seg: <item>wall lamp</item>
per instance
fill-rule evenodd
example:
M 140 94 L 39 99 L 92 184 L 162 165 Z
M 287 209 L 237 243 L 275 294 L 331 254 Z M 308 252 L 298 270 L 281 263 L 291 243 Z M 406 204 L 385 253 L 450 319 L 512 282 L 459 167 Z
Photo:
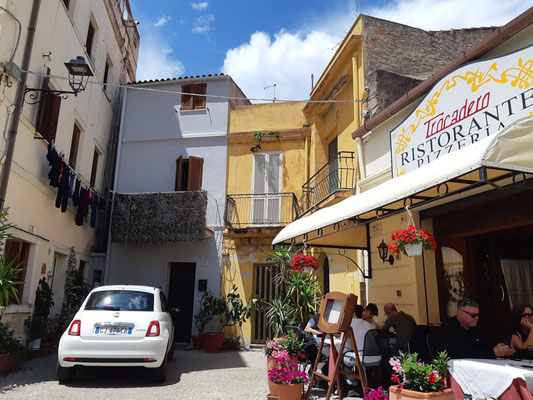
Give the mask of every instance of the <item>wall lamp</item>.
M 382 242 L 377 246 L 379 254 L 379 256 L 383 262 L 383 263 L 388 262 L 392 265 L 394 264 L 394 259 L 393 255 L 388 256 L 388 246 L 384 241 L 382 238 Z
M 93 75 L 91 69 L 82 56 L 78 56 L 76 59 L 72 59 L 67 63 L 64 64 L 68 71 L 68 76 L 69 84 L 72 90 L 72 91 L 55 90 L 46 88 L 41 89 L 37 88 L 30 88 L 26 87 L 24 93 L 25 95 L 29 93 L 29 101 L 25 100 L 29 104 L 36 104 L 42 101 L 43 97 L 39 98 L 39 92 L 41 92 L 56 95 L 60 95 L 63 99 L 67 98 L 69 94 L 74 94 L 74 96 L 85 90 L 89 77 Z

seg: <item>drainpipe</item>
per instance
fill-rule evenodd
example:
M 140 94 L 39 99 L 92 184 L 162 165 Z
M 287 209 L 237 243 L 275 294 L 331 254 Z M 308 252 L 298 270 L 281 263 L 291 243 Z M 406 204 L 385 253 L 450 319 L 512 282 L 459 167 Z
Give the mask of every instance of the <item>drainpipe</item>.
M 32 8 L 23 57 L 21 71 L 21 79 L 16 91 L 15 104 L 8 137 L 6 157 L 0 180 L 0 210 L 3 211 L 7 190 L 8 182 L 12 164 L 15 144 L 20 119 L 22 111 L 27 78 L 27 72 L 29 69 L 31 55 L 40 6 L 40 0 L 34 0 Z

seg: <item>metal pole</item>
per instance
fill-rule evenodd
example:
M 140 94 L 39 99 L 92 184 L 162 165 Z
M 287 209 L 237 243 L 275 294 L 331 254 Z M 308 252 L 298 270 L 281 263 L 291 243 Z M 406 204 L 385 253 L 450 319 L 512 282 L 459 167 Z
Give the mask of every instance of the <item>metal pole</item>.
M 22 111 L 27 78 L 27 72 L 29 68 L 36 27 L 40 6 L 40 0 L 34 0 L 28 30 L 23 57 L 21 79 L 17 88 L 15 100 L 15 107 L 12 118 L 8 136 L 6 157 L 0 180 L 0 210 L 3 210 L 6 196 L 9 177 L 11 169 L 16 138 L 20 118 Z

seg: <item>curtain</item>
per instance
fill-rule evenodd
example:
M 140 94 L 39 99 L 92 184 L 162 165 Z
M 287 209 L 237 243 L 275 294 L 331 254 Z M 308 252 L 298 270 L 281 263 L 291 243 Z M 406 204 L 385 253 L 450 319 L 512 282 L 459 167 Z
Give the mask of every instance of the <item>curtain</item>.
M 511 309 L 518 304 L 533 304 L 533 259 L 500 259 L 501 266 L 509 296 L 509 301 Z
M 453 248 L 443 246 L 441 249 L 444 269 L 446 286 L 447 286 L 448 298 L 446 307 L 447 309 L 447 315 L 451 317 L 456 314 L 458 301 L 464 298 L 465 290 L 463 276 L 463 256 Z

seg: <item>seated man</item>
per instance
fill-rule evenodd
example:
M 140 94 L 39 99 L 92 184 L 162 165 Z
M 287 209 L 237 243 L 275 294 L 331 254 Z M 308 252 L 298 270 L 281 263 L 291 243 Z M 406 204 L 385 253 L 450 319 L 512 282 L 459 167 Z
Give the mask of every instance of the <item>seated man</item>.
M 362 319 L 363 313 L 363 307 L 357 304 L 354 315 L 350 324 L 352 328 L 358 352 L 360 357 L 362 357 L 362 355 L 364 344 L 364 339 L 366 334 L 372 327 L 368 322 Z M 353 350 L 352 341 L 347 339 L 345 347 L 349 350 Z
M 372 329 L 379 329 L 380 327 L 374 320 L 375 315 L 377 318 L 378 314 L 378 307 L 373 303 L 368 303 L 366 307 L 364 309 L 362 316 L 362 318 L 372 326 Z
M 496 344 L 494 347 L 488 339 L 486 332 L 478 326 L 479 318 L 479 307 L 477 302 L 469 299 L 464 299 L 457 304 L 457 315 L 444 324 L 441 330 L 440 341 L 444 349 L 446 349 L 450 358 L 454 359 L 461 358 L 485 358 L 508 357 L 514 354 L 515 350 L 514 348 L 503 343 Z
M 311 362 L 311 364 L 314 364 L 318 351 L 319 340 L 316 336 L 320 335 L 322 333 L 318 327 L 318 322 L 320 318 L 320 314 L 318 313 L 312 316 L 307 323 L 303 331 L 307 333 L 304 338 L 305 344 L 304 350 L 308 358 Z
M 384 307 L 384 312 L 388 317 L 384 324 L 383 328 L 389 330 L 393 328 L 396 333 L 396 340 L 395 347 L 392 349 L 393 355 L 398 355 L 399 351 L 406 352 L 408 351 L 408 345 L 417 327 L 417 324 L 414 318 L 410 315 L 402 311 L 398 311 L 393 303 L 387 303 Z

